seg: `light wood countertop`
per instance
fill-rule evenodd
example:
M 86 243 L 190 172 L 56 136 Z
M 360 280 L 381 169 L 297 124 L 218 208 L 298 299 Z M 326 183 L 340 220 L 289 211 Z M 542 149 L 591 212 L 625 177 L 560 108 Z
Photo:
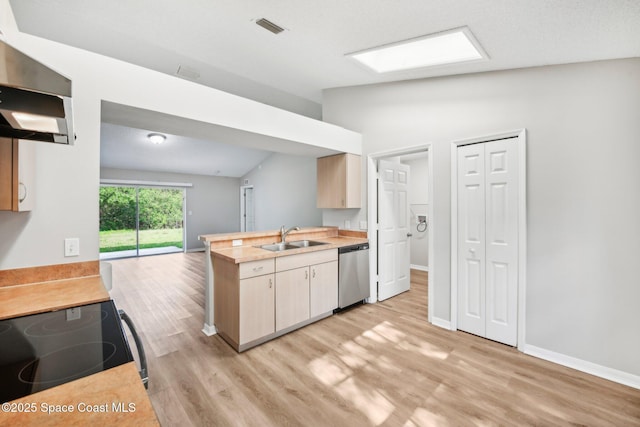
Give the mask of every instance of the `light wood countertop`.
M 10 318 L 42 312 L 51 311 L 92 303 L 106 301 L 110 299 L 109 295 L 102 283 L 100 276 L 90 276 L 77 278 L 13 286 L 0 287 L 0 319 Z
M 119 426 L 159 426 L 155 413 L 139 376 L 134 361 L 126 364 L 15 400 L 5 405 L 0 413 L 0 424 L 18 426 Z M 61 411 L 64 407 L 68 412 L 56 412 L 48 413 L 48 411 Z M 9 411 L 4 410 L 6 405 Z M 16 412 L 10 412 L 15 408 Z
M 267 238 L 279 235 L 279 230 L 268 230 L 264 231 L 242 232 L 201 235 L 200 234 L 199 239 L 205 242 L 212 242 L 227 241 L 235 239 L 242 239 Z M 297 234 L 324 233 L 331 231 L 336 235 L 339 233 L 337 227 L 304 227 L 297 231 L 292 231 L 290 236 Z
M 253 246 L 242 246 L 211 249 L 212 256 L 236 263 L 236 264 L 246 262 L 292 255 L 310 252 L 337 248 L 356 244 L 367 243 L 368 239 L 355 237 L 341 236 L 317 238 L 312 240 L 328 243 L 324 245 L 313 246 L 276 252 Z

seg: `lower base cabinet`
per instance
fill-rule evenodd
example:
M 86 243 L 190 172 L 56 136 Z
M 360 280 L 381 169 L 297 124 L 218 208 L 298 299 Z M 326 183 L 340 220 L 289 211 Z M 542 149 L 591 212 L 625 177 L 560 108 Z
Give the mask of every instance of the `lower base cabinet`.
M 338 261 L 332 261 L 330 262 L 314 265 L 310 267 L 310 317 L 314 317 L 333 310 L 338 307 Z
M 329 249 L 236 264 L 231 261 L 217 257 L 213 259 L 214 277 L 214 321 L 217 332 L 238 351 L 242 351 L 332 314 L 338 303 L 338 259 L 337 249 Z
M 275 286 L 274 282 L 275 278 L 275 274 L 269 274 L 240 280 L 239 299 L 239 344 L 242 345 L 261 338 L 275 332 Z
M 249 343 L 271 335 L 275 332 L 275 263 L 273 259 L 256 261 L 239 264 L 220 258 L 214 258 L 213 262 L 215 275 L 214 294 L 214 322 L 217 332 L 238 351 Z
M 309 302 L 310 298 L 309 287 L 309 267 L 300 268 L 276 273 L 276 284 L 275 325 L 276 331 L 280 331 L 294 325 L 305 321 L 310 318 Z

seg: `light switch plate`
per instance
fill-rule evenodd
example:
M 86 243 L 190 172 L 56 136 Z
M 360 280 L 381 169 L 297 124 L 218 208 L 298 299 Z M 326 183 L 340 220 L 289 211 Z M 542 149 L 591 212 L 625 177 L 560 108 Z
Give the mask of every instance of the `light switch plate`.
M 64 250 L 64 256 L 67 257 L 79 256 L 80 255 L 79 244 L 79 238 L 66 238 L 64 242 L 65 243 Z
M 362 230 L 366 230 L 368 228 L 368 224 L 367 221 L 360 221 L 359 224 L 359 228 Z
M 241 240 L 243 239 L 238 239 L 236 240 L 232 240 L 232 246 L 242 246 L 243 241 Z
M 345 229 L 349 230 L 351 228 L 351 224 L 349 220 L 345 220 L 344 223 L 344 225 Z

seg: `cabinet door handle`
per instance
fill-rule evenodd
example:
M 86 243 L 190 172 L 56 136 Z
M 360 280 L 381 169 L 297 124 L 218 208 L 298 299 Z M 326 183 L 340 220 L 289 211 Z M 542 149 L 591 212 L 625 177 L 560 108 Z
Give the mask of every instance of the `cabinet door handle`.
M 272 288 L 272 283 L 273 285 L 271 277 L 269 280 L 269 288 Z
M 257 272 L 263 269 L 263 266 L 258 266 L 260 267 L 254 267 L 253 270 L 255 272 Z
M 313 270 L 312 277 L 315 278 L 316 276 L 315 267 Z
M 19 188 L 23 189 L 20 195 L 19 202 L 20 203 L 24 202 L 27 196 L 27 189 L 26 185 L 22 182 L 19 182 Z
M 305 270 L 305 279 L 308 279 L 308 270 Z

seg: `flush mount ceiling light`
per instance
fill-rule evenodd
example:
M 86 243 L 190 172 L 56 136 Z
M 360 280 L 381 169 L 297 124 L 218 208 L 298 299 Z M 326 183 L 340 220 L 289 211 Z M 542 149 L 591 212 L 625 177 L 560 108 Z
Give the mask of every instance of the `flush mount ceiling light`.
M 147 137 L 152 143 L 157 145 L 162 143 L 166 140 L 166 136 L 162 134 L 156 133 L 151 133 L 147 135 Z
M 376 72 L 383 73 L 448 64 L 488 59 L 487 55 L 467 27 L 455 29 L 378 47 L 353 53 L 347 55 Z

